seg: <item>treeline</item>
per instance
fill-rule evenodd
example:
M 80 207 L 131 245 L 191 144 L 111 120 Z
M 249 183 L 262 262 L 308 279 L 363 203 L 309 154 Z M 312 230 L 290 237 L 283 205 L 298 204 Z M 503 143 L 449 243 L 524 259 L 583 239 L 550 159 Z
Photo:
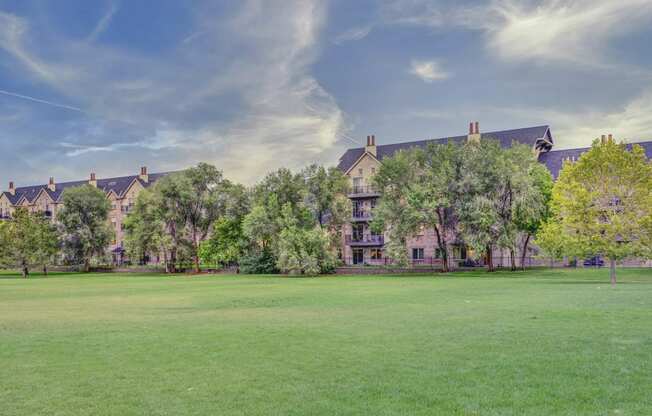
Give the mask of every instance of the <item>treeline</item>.
M 553 180 L 546 167 L 537 162 L 531 147 L 517 144 L 505 149 L 496 141 L 485 140 L 463 144 L 434 144 L 397 153 L 394 157 L 384 160 L 374 179 L 375 184 L 381 194 L 380 202 L 375 211 L 372 227 L 379 233 L 385 231 L 389 240 L 385 253 L 400 264 L 408 261 L 407 240 L 427 229 L 433 228 L 444 270 L 448 270 L 453 243 L 462 241 L 484 256 L 490 271 L 494 270 L 493 255 L 494 249 L 507 249 L 511 255 L 512 270 L 516 268 L 516 254 L 522 252 L 521 265 L 531 239 L 548 217 Z
M 565 163 L 555 186 L 549 172 L 536 158 L 530 147 L 516 144 L 506 149 L 492 139 L 462 144 L 437 144 L 396 153 L 393 157 L 384 159 L 372 181 L 382 197 L 374 210 L 372 230 L 389 236 L 384 255 L 399 264 L 408 262 L 407 240 L 427 229 L 434 231 L 445 270 L 449 267 L 452 246 L 461 242 L 485 258 L 491 272 L 494 268 L 492 254 L 496 248 L 510 252 L 513 270 L 517 265 L 517 253 L 521 253 L 521 266 L 532 240 L 548 257 L 603 256 L 609 258 L 615 283 L 615 262 L 631 256 L 652 257 L 652 166 L 639 146 L 627 147 L 612 140 L 594 143 L 592 148 L 574 163 Z M 250 189 L 226 179 L 215 166 L 203 163 L 195 167 L 165 176 L 140 193 L 124 223 L 126 252 L 133 263 L 146 262 L 149 256 L 158 256 L 170 273 L 190 263 L 196 273 L 204 266 L 237 267 L 244 273 L 287 273 L 309 275 L 332 272 L 340 261 L 343 227 L 351 218 L 352 207 L 347 195 L 350 181 L 340 170 L 314 165 L 297 172 L 279 168 Z M 91 185 L 67 189 L 55 224 L 41 214 L 17 208 L 11 221 L 0 222 L 0 266 L 20 268 L 27 277 L 30 265 L 42 265 L 45 273 L 53 262 L 82 265 L 85 270 L 106 260 L 107 249 L 116 236 L 108 221 L 111 206 L 104 193 Z
M 346 178 L 339 170 L 313 165 L 297 173 L 283 168 L 269 174 L 258 184 L 250 189 L 225 179 L 220 171 L 207 163 L 163 178 L 139 194 L 133 211 L 126 220 L 126 249 L 132 259 L 140 259 L 152 253 L 160 253 L 169 271 L 174 273 L 176 264 L 192 263 L 195 271 L 199 272 L 202 264 L 222 266 L 238 265 L 243 273 L 273 273 L 278 272 L 313 275 L 334 270 L 340 245 L 342 226 L 350 214 L 350 206 L 346 194 L 348 183 Z

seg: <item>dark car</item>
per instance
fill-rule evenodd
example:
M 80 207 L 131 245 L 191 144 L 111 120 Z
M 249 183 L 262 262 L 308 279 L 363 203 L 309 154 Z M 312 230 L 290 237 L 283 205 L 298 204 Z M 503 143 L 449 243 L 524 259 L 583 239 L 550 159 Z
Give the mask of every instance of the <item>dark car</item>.
M 604 265 L 604 260 L 599 257 L 600 256 L 596 256 L 584 260 L 584 266 L 587 267 L 603 267 Z

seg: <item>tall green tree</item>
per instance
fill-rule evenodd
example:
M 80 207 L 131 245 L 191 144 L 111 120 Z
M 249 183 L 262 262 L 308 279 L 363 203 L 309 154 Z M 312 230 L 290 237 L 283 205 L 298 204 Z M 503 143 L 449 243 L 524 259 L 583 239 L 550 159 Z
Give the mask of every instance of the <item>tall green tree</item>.
M 508 249 L 513 260 L 519 233 L 517 214 L 518 209 L 530 209 L 527 204 L 532 204 L 537 191 L 531 172 L 537 162 L 530 147 L 514 143 L 507 149 L 503 149 L 498 142 L 491 140 L 482 140 L 478 143 L 470 142 L 464 145 L 462 161 L 462 174 L 459 183 L 459 198 L 456 205 L 461 230 L 465 241 L 478 250 L 485 251 L 489 271 L 494 271 L 493 252 L 494 248 Z M 516 266 L 512 259 L 512 267 Z
M 222 172 L 215 167 L 201 162 L 198 166 L 185 170 L 178 178 L 183 184 L 178 202 L 184 217 L 191 249 L 195 272 L 200 273 L 200 256 L 199 252 L 201 243 L 206 239 L 215 222 L 226 213 L 229 199 L 228 190 L 231 184 L 223 178 Z
M 520 199 L 516 205 L 515 220 L 517 229 L 521 234 L 521 268 L 525 269 L 525 263 L 528 247 L 532 238 L 537 234 L 550 215 L 550 202 L 552 195 L 553 181 L 552 176 L 547 168 L 541 164 L 536 163 L 531 166 L 530 172 L 531 184 L 524 198 Z
M 58 250 L 58 240 L 55 228 L 41 213 L 31 213 L 23 208 L 19 208 L 14 213 L 11 220 L 0 223 L 0 263 L 6 266 L 20 268 L 23 277 L 28 278 L 30 266 L 34 264 L 42 264 L 45 273 L 47 274 L 47 265 Z
M 200 251 L 200 256 L 203 262 L 218 264 L 224 266 L 237 263 L 244 256 L 248 246 L 248 241 L 244 233 L 243 226 L 243 221 L 249 210 L 249 196 L 245 188 L 241 185 L 232 185 L 227 188 L 228 200 L 226 206 L 226 212 L 223 217 L 216 221 L 208 239 L 201 244 Z
M 648 161 L 642 148 L 635 144 L 630 151 L 624 144 L 619 144 L 612 140 L 595 141 L 591 149 L 580 157 L 577 162 L 565 163 L 553 189 L 552 206 L 555 221 L 560 224 L 563 232 L 571 242 L 568 254 L 583 256 L 603 255 L 610 261 L 610 278 L 612 285 L 616 285 L 616 262 L 626 258 L 639 256 L 646 257 L 652 255 L 652 164 Z
M 461 174 L 461 152 L 458 146 L 451 144 L 433 144 L 424 149 L 416 149 L 396 154 L 393 158 L 385 159 L 374 179 L 374 181 L 382 196 L 380 204 L 376 209 L 374 229 L 379 232 L 384 229 L 388 230 L 390 237 L 388 248 L 394 258 L 405 261 L 407 257 L 405 243 L 408 237 L 423 228 L 433 228 L 442 258 L 443 269 L 448 272 L 451 242 L 455 237 L 455 230 L 457 219 L 453 207 L 458 195 L 457 184 Z
M 304 204 L 310 211 L 321 229 L 327 232 L 329 238 L 331 250 L 335 251 L 340 246 L 342 239 L 342 230 L 345 224 L 349 221 L 351 212 L 351 203 L 347 195 L 349 188 L 349 180 L 340 170 L 334 167 L 327 169 L 322 166 L 312 164 L 301 172 L 305 184 L 304 197 Z
M 83 263 L 86 273 L 90 270 L 91 260 L 97 256 L 104 256 L 114 234 L 108 222 L 108 216 L 110 208 L 110 204 L 106 197 L 104 192 L 90 185 L 83 186 L 66 189 L 63 195 L 63 207 L 57 217 L 60 224 L 63 236 L 64 250 L 73 258 L 79 258 Z
M 279 249 L 277 265 L 281 271 L 292 274 L 313 276 L 333 270 L 335 266 L 335 257 L 329 247 L 329 241 L 328 234 L 318 226 L 311 228 L 301 227 L 293 212 L 289 203 L 282 208 L 282 230 L 279 236 Z
M 175 261 L 170 261 L 174 247 L 173 236 L 169 233 L 170 229 L 176 229 L 174 223 L 170 227 L 165 214 L 166 204 L 162 202 L 161 195 L 151 190 L 143 190 L 138 196 L 132 210 L 125 220 L 125 244 L 127 253 L 130 258 L 144 260 L 149 254 L 163 254 L 166 272 L 170 272 L 176 260 L 176 251 L 175 254 Z

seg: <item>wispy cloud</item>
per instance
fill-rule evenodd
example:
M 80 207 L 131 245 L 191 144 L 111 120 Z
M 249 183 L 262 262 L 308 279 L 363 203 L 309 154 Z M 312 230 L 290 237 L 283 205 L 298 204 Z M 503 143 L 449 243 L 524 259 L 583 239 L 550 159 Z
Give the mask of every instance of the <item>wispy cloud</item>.
M 30 30 L 32 22 L 6 13 L 0 17 L 0 46 L 18 63 L 15 74 L 30 82 L 41 83 L 60 95 L 59 101 L 70 100 L 89 112 L 81 122 L 57 125 L 60 139 L 52 139 L 47 147 L 40 150 L 44 158 L 62 156 L 73 158 L 84 175 L 89 166 L 116 174 L 127 165 L 155 164 L 162 169 L 177 169 L 202 161 L 215 163 L 234 179 L 250 183 L 272 169 L 283 166 L 296 167 L 331 156 L 346 135 L 344 116 L 333 98 L 309 72 L 317 57 L 319 37 L 327 14 L 322 1 L 296 1 L 271 4 L 261 0 L 247 0 L 218 14 L 208 5 L 197 6 L 191 33 L 201 33 L 186 43 L 180 38 L 178 47 L 159 57 L 144 57 L 123 49 L 66 37 L 60 31 L 55 42 L 43 42 L 40 31 Z M 97 24 L 95 32 L 99 35 L 109 24 L 113 11 Z M 113 153 L 111 158 L 97 157 L 101 153 Z M 129 68 L 129 71 L 115 71 L 115 68 Z M 236 54 L 233 49 L 234 44 L 240 45 Z
M 106 31 L 110 24 L 114 16 L 118 10 L 118 5 L 115 3 L 111 3 L 107 11 L 99 20 L 91 33 L 88 35 L 87 40 L 89 42 L 94 42 L 100 35 Z
M 84 113 L 86 113 L 85 111 L 77 107 L 72 106 L 41 99 L 21 94 L 0 89 L 0 94 L 34 102 L 51 106 L 68 110 Z
M 438 62 L 434 60 L 412 60 L 410 67 L 410 73 L 416 76 L 422 80 L 427 83 L 431 83 L 435 81 L 443 80 L 449 78 L 450 74 L 443 70 Z
M 363 39 L 369 35 L 374 27 L 370 26 L 359 27 L 355 27 L 348 30 L 340 34 L 333 39 L 333 44 L 341 44 L 350 41 L 357 41 Z

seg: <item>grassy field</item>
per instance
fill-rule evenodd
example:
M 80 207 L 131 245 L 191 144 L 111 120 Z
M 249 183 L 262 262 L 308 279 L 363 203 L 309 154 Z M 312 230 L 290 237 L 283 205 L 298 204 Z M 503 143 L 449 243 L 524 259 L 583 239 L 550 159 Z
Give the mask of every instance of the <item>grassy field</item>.
M 24 280 L 12 275 L 0 275 L 0 415 L 530 415 L 652 415 L 652 270 L 622 270 L 617 289 L 608 286 L 608 270 L 556 270 L 521 273 L 468 273 L 422 276 L 335 276 L 309 279 L 255 276 L 172 277 L 149 275 L 62 275 Z

